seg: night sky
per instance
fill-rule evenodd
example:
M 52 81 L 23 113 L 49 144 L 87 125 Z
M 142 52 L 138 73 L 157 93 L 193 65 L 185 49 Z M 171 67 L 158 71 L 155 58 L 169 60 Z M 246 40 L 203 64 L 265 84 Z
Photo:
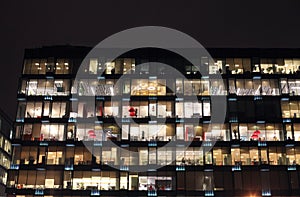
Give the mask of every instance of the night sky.
M 251 47 L 266 48 L 300 48 L 300 0 L 281 0 L 283 1 L 253 0 L 249 1 L 239 0 L 234 1 L 224 0 L 195 1 L 155 0 L 146 1 L 138 0 L 125 0 L 115 1 L 111 0 L 83 1 L 79 2 L 63 0 L 9 0 L 0 2 L 0 8 L 1 70 L 0 75 L 1 81 L 0 85 L 1 91 L 0 106 L 10 117 L 14 117 L 16 113 L 16 100 L 18 81 L 21 72 L 24 48 L 40 47 L 46 45 L 61 45 L 65 44 L 89 46 L 93 46 L 108 36 L 128 28 L 148 25 L 163 26 L 176 29 L 188 34 L 196 39 L 205 47 L 240 47 L 247 48 Z

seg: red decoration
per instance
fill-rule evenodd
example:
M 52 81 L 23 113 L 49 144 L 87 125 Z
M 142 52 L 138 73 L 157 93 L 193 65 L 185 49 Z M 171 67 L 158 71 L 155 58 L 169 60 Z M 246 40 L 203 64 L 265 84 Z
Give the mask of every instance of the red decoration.
M 96 135 L 95 134 L 94 130 L 89 130 L 88 133 L 90 136 L 92 135 Z
M 259 138 L 257 137 L 259 136 L 254 134 L 250 137 L 255 139 Z
M 260 130 L 256 130 L 256 132 L 255 130 L 253 134 L 258 135 L 262 132 L 258 131 Z
M 96 135 L 94 134 L 88 136 L 91 138 L 96 138 Z
M 137 115 L 135 113 L 135 109 L 132 107 L 131 106 L 129 110 L 130 114 L 128 115 L 133 116 Z

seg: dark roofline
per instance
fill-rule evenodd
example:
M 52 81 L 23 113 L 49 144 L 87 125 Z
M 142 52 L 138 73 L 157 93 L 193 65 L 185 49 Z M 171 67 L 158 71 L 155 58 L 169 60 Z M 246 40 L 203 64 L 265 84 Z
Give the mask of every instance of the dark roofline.
M 43 46 L 39 48 L 27 48 L 25 49 L 24 58 L 36 58 L 47 57 L 68 58 L 66 57 L 73 58 L 84 58 L 92 48 L 92 47 L 79 46 L 65 45 L 55 45 L 51 46 Z
M 218 58 L 233 57 L 263 57 L 267 58 L 286 57 L 286 58 L 299 57 L 300 59 L 300 48 L 206 48 L 212 57 Z M 39 48 L 25 49 L 24 58 L 45 58 L 49 57 L 64 58 L 78 58 L 83 59 L 92 49 L 92 47 L 83 46 L 61 45 L 55 45 L 51 46 L 43 46 Z
M 255 57 L 262 57 L 266 58 L 270 57 L 287 57 L 285 58 L 294 57 L 299 57 L 300 59 L 300 48 L 207 48 L 207 51 L 214 57 L 250 57 L 248 56 Z

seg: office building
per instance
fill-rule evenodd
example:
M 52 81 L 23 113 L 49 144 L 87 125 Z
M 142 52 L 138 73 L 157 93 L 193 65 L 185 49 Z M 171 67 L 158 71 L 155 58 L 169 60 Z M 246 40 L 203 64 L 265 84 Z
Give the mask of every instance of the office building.
M 0 112 L 0 196 L 6 196 L 5 192 L 7 179 L 7 171 L 10 167 L 11 159 L 11 143 L 10 139 L 12 132 L 12 121 L 1 109 Z
M 18 91 L 18 106 L 12 143 L 13 147 L 13 157 L 7 183 L 7 193 L 11 196 L 23 197 L 38 196 L 189 196 L 299 196 L 300 172 L 300 49 L 208 49 L 211 57 L 197 57 L 198 64 L 194 65 L 176 54 L 163 50 L 150 48 L 133 50 L 111 61 L 103 57 L 93 57 L 82 61 L 92 48 L 65 46 L 53 46 L 26 50 L 22 74 Z M 224 99 L 227 107 L 224 122 L 210 122 L 213 115 L 211 100 L 215 97 Z M 162 65 L 169 65 L 179 71 L 184 76 L 180 78 L 167 76 L 168 68 Z M 75 76 L 80 65 L 81 75 Z M 171 142 L 176 142 L 174 146 L 165 146 Z M 199 72 L 198 68 L 205 70 L 204 74 Z M 205 149 L 216 142 L 210 149 Z

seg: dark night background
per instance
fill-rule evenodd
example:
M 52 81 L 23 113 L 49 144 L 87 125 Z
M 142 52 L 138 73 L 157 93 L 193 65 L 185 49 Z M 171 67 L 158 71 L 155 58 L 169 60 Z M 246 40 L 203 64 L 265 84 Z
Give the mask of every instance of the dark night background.
M 261 0 L 243 1 L 239 0 L 233 1 L 228 0 L 188 1 L 153 0 L 149 1 L 134 0 L 106 1 L 83 1 L 78 2 L 63 0 L 29 0 L 23 1 L 11 0 L 0 2 L 0 27 L 1 51 L 0 56 L 1 60 L 0 85 L 1 92 L 0 101 L 0 108 L 7 112 L 10 117 L 14 117 L 16 112 L 16 101 L 18 78 L 21 73 L 24 49 L 38 47 L 45 45 L 60 45 L 64 44 L 93 46 L 108 36 L 131 27 L 151 25 L 170 27 L 186 33 L 195 38 L 206 47 L 240 47 L 247 48 L 251 47 L 266 48 L 300 48 L 300 1 L 296 0 L 273 1 Z

